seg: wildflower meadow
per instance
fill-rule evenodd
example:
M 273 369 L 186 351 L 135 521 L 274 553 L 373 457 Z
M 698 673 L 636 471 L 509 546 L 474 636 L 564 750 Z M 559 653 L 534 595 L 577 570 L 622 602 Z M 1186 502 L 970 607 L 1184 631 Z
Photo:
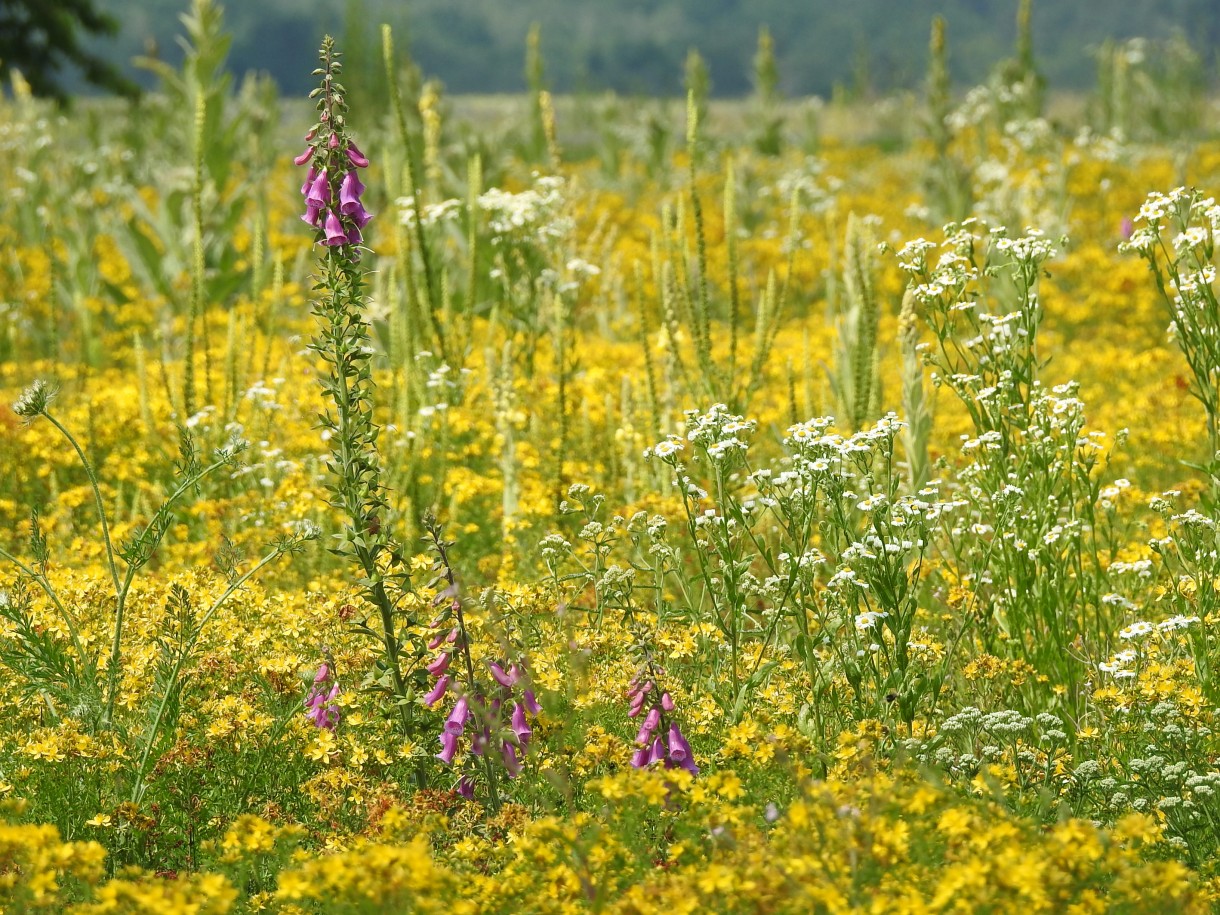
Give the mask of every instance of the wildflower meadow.
M 874 100 L 782 98 L 770 34 L 760 34 L 750 98 L 713 100 L 697 52 L 687 62 L 685 100 L 551 95 L 536 31 L 530 35 L 527 94 L 491 101 L 449 96 L 416 67 L 388 25 L 355 61 L 330 37 L 302 68 L 317 85 L 310 98 L 283 98 L 269 79 L 227 73 L 225 13 L 214 0 L 195 0 L 182 21 L 183 65 L 150 62 L 160 87 L 136 101 L 95 98 L 65 109 L 36 98 L 18 74 L 0 109 L 0 819 L 0 911 L 96 913 L 974 913 L 1212 912 L 1220 901 L 1220 202 L 1220 133 L 1199 57 L 1183 40 L 1115 42 L 1099 50 L 1093 91 L 1061 94 L 1042 77 L 1023 1 L 1014 51 L 975 89 L 950 86 L 952 22 L 932 21 L 921 89 Z

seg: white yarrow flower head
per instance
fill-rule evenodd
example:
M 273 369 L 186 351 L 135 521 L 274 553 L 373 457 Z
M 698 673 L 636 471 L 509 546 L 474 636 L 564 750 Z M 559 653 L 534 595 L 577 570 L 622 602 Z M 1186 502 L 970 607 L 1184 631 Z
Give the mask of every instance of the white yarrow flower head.
M 30 384 L 12 405 L 12 409 L 15 414 L 28 420 L 45 413 L 50 403 L 58 391 L 51 383 L 40 379 Z

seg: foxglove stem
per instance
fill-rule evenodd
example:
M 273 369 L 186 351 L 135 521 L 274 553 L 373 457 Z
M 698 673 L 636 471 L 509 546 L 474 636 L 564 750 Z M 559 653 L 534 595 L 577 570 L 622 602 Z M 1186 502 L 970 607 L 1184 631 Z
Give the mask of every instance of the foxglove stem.
M 364 279 L 355 243 L 360 240 L 357 216 L 368 221 L 358 198 L 362 185 L 343 177 L 346 200 L 353 208 L 352 217 L 344 214 L 335 183 L 349 172 L 350 150 L 355 148 L 346 131 L 346 105 L 336 81 L 341 67 L 329 35 L 322 45 L 322 85 L 314 94 L 318 98 L 319 120 L 307 136 L 309 156 L 297 157 L 300 164 L 310 163 L 310 171 L 302 190 L 307 206 L 305 221 L 316 228 L 315 238 L 326 245 L 321 256 L 322 277 L 313 311 L 321 326 L 311 346 L 329 368 L 320 381 L 333 408 L 323 416 L 323 424 L 331 436 L 331 504 L 342 512 L 345 522 L 337 551 L 357 567 L 367 599 L 380 617 L 381 660 L 403 736 L 412 737 L 415 726 L 409 692 L 403 675 L 402 646 L 398 633 L 399 606 L 390 589 L 409 590 L 412 583 L 402 567 L 401 553 L 381 522 L 389 507 L 382 475 L 374 415 L 370 330 L 364 315 Z M 422 787 L 423 769 L 415 773 Z

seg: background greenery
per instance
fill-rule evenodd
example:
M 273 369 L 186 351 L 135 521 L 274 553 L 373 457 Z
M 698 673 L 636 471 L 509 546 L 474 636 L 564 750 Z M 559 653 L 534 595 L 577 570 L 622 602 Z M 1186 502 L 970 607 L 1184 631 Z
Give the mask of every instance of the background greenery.
M 426 75 L 439 77 L 453 93 L 515 92 L 524 88 L 524 39 L 532 22 L 544 22 L 542 44 L 550 87 L 561 92 L 610 89 L 625 93 L 679 94 L 687 49 L 697 48 L 709 63 L 715 95 L 734 96 L 749 91 L 757 29 L 767 24 L 775 38 L 782 90 L 790 94 L 829 94 L 836 85 L 883 90 L 916 84 L 923 78 L 929 23 L 938 12 L 948 20 L 952 77 L 963 86 L 982 80 L 990 65 L 1010 52 L 1017 0 L 746 0 L 460 0 L 345 0 L 263 0 L 228 6 L 225 19 L 234 37 L 229 63 L 236 72 L 268 71 L 287 94 L 307 91 L 308 72 L 300 63 L 314 52 L 325 30 L 348 31 L 344 45 L 350 55 L 362 49 L 350 25 L 363 19 L 368 53 L 376 58 L 375 25 L 385 20 L 410 39 L 411 53 Z M 1213 49 L 1220 41 L 1220 5 L 1211 0 L 1043 0 L 1034 7 L 1035 46 L 1045 75 L 1056 88 L 1082 88 L 1093 83 L 1095 66 L 1090 53 L 1107 38 L 1163 38 L 1180 31 L 1214 64 Z M 173 64 L 180 60 L 178 15 L 185 7 L 183 0 L 101 0 L 99 7 L 122 21 L 121 36 L 104 44 L 104 52 L 150 86 L 152 77 L 129 66 L 129 59 L 152 48 Z

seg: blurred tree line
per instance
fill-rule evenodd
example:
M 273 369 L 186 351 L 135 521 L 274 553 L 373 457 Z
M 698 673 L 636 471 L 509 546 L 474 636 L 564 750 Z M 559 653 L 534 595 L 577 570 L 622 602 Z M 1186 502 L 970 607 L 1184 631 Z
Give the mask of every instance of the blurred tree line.
M 234 71 L 262 70 L 274 77 L 286 94 L 306 92 L 314 52 L 325 30 L 341 35 L 350 54 L 378 56 L 377 24 L 385 20 L 409 41 L 411 55 L 424 73 L 440 79 L 454 93 L 518 92 L 525 88 L 524 61 L 526 37 L 532 23 L 540 23 L 548 84 L 557 92 L 598 91 L 675 95 L 682 92 L 683 64 L 689 50 L 696 47 L 707 63 L 713 95 L 736 96 L 749 93 L 758 29 L 766 24 L 774 38 L 781 92 L 788 95 L 829 94 L 837 87 L 856 93 L 918 86 L 924 74 L 929 23 L 939 13 L 948 21 L 951 77 L 958 85 L 977 82 L 1012 48 L 1016 0 L 782 0 L 473 0 L 261 0 L 226 4 L 226 22 L 234 37 L 228 62 Z M 1095 83 L 1094 51 L 1108 38 L 1186 36 L 1213 67 L 1212 50 L 1220 41 L 1220 4 L 1214 0 L 1042 0 L 1034 5 L 1034 37 L 1039 66 L 1052 88 L 1084 88 Z M 182 55 L 174 40 L 187 0 L 93 0 L 122 26 L 117 38 L 85 42 L 135 80 L 149 79 L 127 63 L 131 57 L 151 53 L 176 64 Z M 54 6 L 67 0 L 33 0 Z

